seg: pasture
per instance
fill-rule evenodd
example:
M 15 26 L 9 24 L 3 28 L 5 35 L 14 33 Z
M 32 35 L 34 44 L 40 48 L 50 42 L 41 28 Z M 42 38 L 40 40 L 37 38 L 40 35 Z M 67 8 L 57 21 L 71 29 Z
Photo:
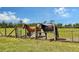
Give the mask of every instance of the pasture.
M 38 40 L 28 38 L 22 39 L 23 38 L 18 38 L 4 37 L 0 37 L 0 51 L 3 52 L 21 52 L 25 51 L 26 52 L 66 52 L 66 51 L 70 52 L 74 52 L 79 51 L 79 43 L 69 42 L 54 41 L 50 42 L 49 40 L 40 40 L 36 39 Z M 79 29 L 77 28 L 59 28 L 59 36 L 68 39 L 66 38 L 71 38 L 72 39 L 73 37 L 75 41 L 75 38 L 79 38 Z M 10 32 L 11 30 L 12 32 L 13 28 L 7 28 L 7 34 L 11 33 Z M 24 30 L 22 28 L 21 30 L 20 28 L 19 33 L 22 33 L 22 36 L 24 34 Z M 0 28 L 0 30 L 4 35 L 4 29 L 2 28 Z M 10 35 L 15 35 L 15 32 L 14 34 L 15 31 Z M 48 33 L 49 36 L 51 36 L 51 33 Z
M 66 39 L 66 40 L 71 41 L 78 41 L 79 43 L 79 28 L 60 28 L 59 31 L 59 36 Z
M 25 39 L 15 38 L 17 39 L 13 38 L 9 38 L 11 37 L 5 38 L 7 37 L 1 37 L 0 40 L 0 52 L 75 52 L 79 51 L 79 43 L 74 43 L 64 42 L 54 41 L 50 42 L 46 40 L 41 40 L 29 39 Z

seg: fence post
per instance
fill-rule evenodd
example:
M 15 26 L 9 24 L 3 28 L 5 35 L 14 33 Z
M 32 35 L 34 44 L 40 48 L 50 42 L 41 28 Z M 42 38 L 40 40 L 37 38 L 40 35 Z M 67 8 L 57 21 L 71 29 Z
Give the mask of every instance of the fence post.
M 5 26 L 5 36 L 7 36 L 7 32 L 6 34 L 7 31 L 6 28 L 6 24 Z
M 71 32 L 72 32 L 72 43 L 73 41 L 73 28 Z
M 16 26 L 15 28 L 15 37 L 17 38 L 18 37 L 17 28 Z
M 38 34 L 37 25 L 36 28 L 35 39 L 39 38 L 38 37 Z
M 20 29 L 20 38 L 22 38 L 22 29 Z
M 54 27 L 54 40 L 56 41 L 57 40 L 56 29 L 55 24 L 53 25 Z
M 35 37 L 36 40 L 38 38 L 38 34 L 37 29 L 35 35 L 36 39 Z
M 25 39 L 27 37 L 27 33 L 25 28 Z

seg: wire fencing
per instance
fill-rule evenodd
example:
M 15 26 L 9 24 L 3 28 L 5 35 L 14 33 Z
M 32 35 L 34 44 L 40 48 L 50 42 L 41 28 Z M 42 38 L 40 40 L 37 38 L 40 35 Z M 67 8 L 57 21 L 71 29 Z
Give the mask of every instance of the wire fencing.
M 67 39 L 65 40 L 67 41 L 75 41 L 79 42 L 79 28 L 62 28 L 60 29 L 59 30 L 59 37 Z

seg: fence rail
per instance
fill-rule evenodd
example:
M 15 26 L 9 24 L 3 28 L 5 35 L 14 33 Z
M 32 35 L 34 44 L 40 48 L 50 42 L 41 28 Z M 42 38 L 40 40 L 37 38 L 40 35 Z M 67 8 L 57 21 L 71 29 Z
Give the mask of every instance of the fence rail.
M 68 41 L 78 41 L 79 43 L 79 29 L 70 29 L 66 30 L 62 29 L 64 30 L 59 30 L 59 37 L 64 38 Z
M 60 28 L 62 29 L 58 29 L 60 39 L 61 38 L 67 39 L 65 40 L 67 41 L 75 41 L 79 42 L 79 28 L 74 28 L 76 29 L 72 28 Z M 25 37 L 26 39 L 27 35 L 27 31 L 25 29 L 21 28 L 13 27 L 15 28 L 0 28 L 0 36 L 8 36 L 21 37 L 19 38 Z M 49 35 L 50 37 L 50 34 Z

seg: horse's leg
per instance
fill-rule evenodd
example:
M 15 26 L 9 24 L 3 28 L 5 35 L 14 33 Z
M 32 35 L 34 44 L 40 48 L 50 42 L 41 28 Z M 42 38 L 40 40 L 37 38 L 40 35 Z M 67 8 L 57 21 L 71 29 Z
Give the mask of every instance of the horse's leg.
M 30 37 L 31 39 L 32 34 L 30 31 Z
M 40 38 L 41 34 L 41 31 L 38 31 L 38 35 Z
M 29 37 L 30 39 L 31 35 L 31 32 L 28 32 L 27 34 Z
M 47 39 L 47 32 L 44 32 L 45 34 L 46 39 L 45 37 L 46 41 Z
M 46 37 L 47 40 L 47 33 L 45 33 Z
M 38 31 L 36 29 L 35 39 L 39 38 L 38 37 Z
M 41 36 L 41 32 L 40 31 L 39 36 Z

